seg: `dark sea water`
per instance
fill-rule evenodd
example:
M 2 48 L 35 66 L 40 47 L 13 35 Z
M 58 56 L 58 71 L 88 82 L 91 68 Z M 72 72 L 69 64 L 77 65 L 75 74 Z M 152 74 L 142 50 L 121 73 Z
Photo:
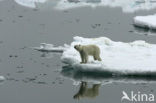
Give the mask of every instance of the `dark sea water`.
M 129 93 L 133 91 L 137 93 L 139 92 L 148 94 L 151 93 L 156 94 L 156 83 L 148 83 L 149 79 L 144 83 L 139 83 L 142 79 L 138 80 L 133 79 L 131 82 L 122 83 L 115 80 L 115 78 L 100 78 L 100 80 L 106 79 L 106 84 L 96 84 L 91 82 L 87 83 L 87 79 L 81 84 L 76 85 L 76 80 L 80 80 L 83 78 L 81 77 L 92 79 L 97 76 L 85 76 L 85 73 L 81 74 L 72 73 L 70 70 L 69 73 L 62 68 L 65 64 L 62 63 L 60 59 L 61 54 L 53 54 L 53 57 L 49 58 L 45 57 L 41 52 L 35 51 L 30 47 L 35 47 L 40 45 L 40 43 L 51 43 L 57 46 L 62 45 L 65 43 L 70 44 L 74 36 L 91 37 L 98 37 L 105 36 L 115 41 L 130 42 L 137 40 L 144 40 L 150 43 L 156 43 L 156 34 L 154 31 L 152 35 L 147 35 L 148 29 L 147 31 L 143 31 L 134 27 L 133 24 L 133 17 L 139 15 L 144 15 L 151 14 L 155 13 L 155 10 L 145 11 L 138 11 L 134 13 L 123 13 L 121 8 L 100 7 L 93 9 L 89 7 L 78 8 L 76 9 L 71 9 L 63 11 L 56 10 L 52 8 L 46 9 L 38 8 L 40 9 L 33 9 L 21 6 L 17 4 L 12 0 L 7 0 L 0 2 L 0 75 L 2 75 L 7 79 L 0 84 L 0 103 L 78 103 L 121 103 L 122 91 Z M 117 82 L 110 83 L 108 79 L 112 79 Z M 87 84 L 92 89 L 86 89 Z M 126 78 L 122 78 L 122 80 L 127 81 Z M 81 85 L 81 89 L 79 93 L 78 92 Z M 125 103 L 129 103 L 129 101 L 124 101 Z M 132 83 L 132 82 L 138 82 L 138 83 Z M 75 79 L 75 82 L 72 80 Z

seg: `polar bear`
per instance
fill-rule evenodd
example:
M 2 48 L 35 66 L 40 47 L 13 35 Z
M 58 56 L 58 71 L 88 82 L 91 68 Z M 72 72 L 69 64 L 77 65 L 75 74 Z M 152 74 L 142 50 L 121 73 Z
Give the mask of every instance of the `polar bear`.
M 94 45 L 75 45 L 74 48 L 80 53 L 81 59 L 82 60 L 81 63 L 87 63 L 88 61 L 88 56 L 90 55 L 94 57 L 94 61 L 95 60 L 101 61 L 100 54 L 100 50 L 98 46 Z

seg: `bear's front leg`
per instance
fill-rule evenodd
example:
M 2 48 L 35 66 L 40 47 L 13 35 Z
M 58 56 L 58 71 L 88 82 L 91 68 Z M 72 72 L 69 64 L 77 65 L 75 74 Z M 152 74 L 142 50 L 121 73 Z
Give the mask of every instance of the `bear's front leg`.
M 85 63 L 89 62 L 88 61 L 88 55 L 86 53 L 85 59 Z
M 85 63 L 85 59 L 82 53 L 83 52 L 80 53 L 81 59 L 81 63 L 80 61 L 81 64 Z

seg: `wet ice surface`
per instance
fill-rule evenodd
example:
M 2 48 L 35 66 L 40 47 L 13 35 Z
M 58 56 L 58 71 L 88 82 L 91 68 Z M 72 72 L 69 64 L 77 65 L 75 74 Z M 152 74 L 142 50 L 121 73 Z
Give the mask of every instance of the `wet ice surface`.
M 66 42 L 68 44 L 72 42 L 74 36 L 89 37 L 93 38 L 103 36 L 107 37 L 115 41 L 129 42 L 137 40 L 145 40 L 146 42 L 156 44 L 156 37 L 152 35 L 136 35 L 135 30 L 133 26 L 133 17 L 137 15 L 146 15 L 153 14 L 155 10 L 147 12 L 146 11 L 140 12 L 136 12 L 136 14 L 123 14 L 121 8 L 109 8 L 105 7 L 93 9 L 87 7 L 83 8 L 59 11 L 51 9 L 45 11 L 39 8 L 33 9 L 27 8 L 17 4 L 11 0 L 5 0 L 0 3 L 0 32 L 1 30 L 0 39 L 0 75 L 4 75 L 5 80 L 0 86 L 1 93 L 0 94 L 0 103 L 47 103 L 51 102 L 60 103 L 64 102 L 67 103 L 71 103 L 78 102 L 72 98 L 77 94 L 77 93 L 81 84 L 78 81 L 85 80 L 90 87 L 95 82 L 88 82 L 93 80 L 97 77 L 97 80 L 105 80 L 107 85 L 101 85 L 99 88 L 99 94 L 96 98 L 92 99 L 87 99 L 87 95 L 83 98 L 80 99 L 80 102 L 89 103 L 94 102 L 99 103 L 104 102 L 108 103 L 120 102 L 121 95 L 120 95 L 123 90 L 130 92 L 130 90 L 139 91 L 146 93 L 155 93 L 155 83 L 150 83 L 146 82 L 141 78 L 142 83 L 134 84 L 130 82 L 126 84 L 122 83 L 115 82 L 109 83 L 109 79 L 108 80 L 104 77 L 90 76 L 86 75 L 86 73 L 82 73 L 82 75 L 72 75 L 73 71 L 65 72 L 66 69 L 61 67 L 65 65 L 61 63 L 60 57 L 61 55 L 57 54 L 53 54 L 53 57 L 47 58 L 51 54 L 38 52 L 33 50 L 28 47 L 34 47 L 38 45 L 43 42 L 56 45 L 57 46 L 62 45 Z M 110 78 L 114 81 L 115 78 Z M 66 76 L 67 78 L 63 77 Z
M 141 74 L 143 75 L 139 74 L 135 74 L 134 76 L 134 74 L 124 75 L 116 75 L 116 73 L 111 74 L 113 73 L 111 72 L 106 72 L 102 71 L 102 72 L 97 71 L 93 71 L 78 69 L 76 69 L 71 66 L 64 66 L 61 72 L 61 73 L 65 78 L 70 79 L 75 83 L 72 84 L 77 85 L 82 81 L 86 81 L 91 82 L 97 84 L 95 83 L 99 83 L 103 85 L 114 83 L 136 84 L 146 83 L 144 84 L 151 83 L 155 83 L 156 78 L 154 74 L 153 75 L 149 74 L 150 75 Z

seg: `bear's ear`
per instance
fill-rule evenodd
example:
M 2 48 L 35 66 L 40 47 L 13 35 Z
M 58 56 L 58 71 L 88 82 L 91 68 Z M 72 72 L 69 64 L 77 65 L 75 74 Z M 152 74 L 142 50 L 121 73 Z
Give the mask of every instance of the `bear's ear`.
M 82 45 L 79 44 L 78 46 L 80 47 Z

